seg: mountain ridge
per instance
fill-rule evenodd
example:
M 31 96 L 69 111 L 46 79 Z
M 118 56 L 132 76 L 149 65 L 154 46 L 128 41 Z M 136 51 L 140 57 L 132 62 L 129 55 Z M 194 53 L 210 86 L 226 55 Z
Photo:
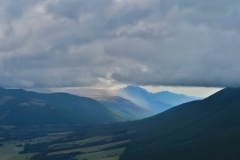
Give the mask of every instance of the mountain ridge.
M 154 115 L 162 112 L 173 107 L 183 103 L 200 99 L 202 98 L 197 97 L 189 96 L 182 94 L 178 94 L 167 91 L 157 92 L 155 93 L 149 92 L 145 89 L 137 86 L 128 86 L 126 87 L 121 89 L 117 92 L 119 95 L 120 96 L 130 100 L 134 103 L 140 106 L 144 106 L 144 107 L 149 109 L 152 111 L 152 115 Z
M 25 125 L 26 124 L 55 124 L 64 123 L 68 124 L 83 123 L 103 123 L 116 122 L 120 120 L 121 118 L 115 115 L 105 106 L 99 102 L 87 97 L 79 97 L 79 96 L 66 93 L 39 93 L 30 91 L 26 91 L 22 89 L 8 89 L 0 88 L 0 103 L 1 101 L 0 110 L 0 114 L 1 124 Z

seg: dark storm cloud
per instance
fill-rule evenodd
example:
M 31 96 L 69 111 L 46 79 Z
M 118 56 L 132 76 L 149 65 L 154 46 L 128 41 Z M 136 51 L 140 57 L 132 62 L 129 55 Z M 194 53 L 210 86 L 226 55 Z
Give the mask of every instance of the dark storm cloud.
M 0 0 L 0 86 L 7 87 L 20 87 L 31 88 L 52 87 L 111 86 L 116 84 L 157 85 L 195 86 L 230 87 L 240 86 L 240 56 L 239 52 L 240 36 L 239 31 L 240 19 L 240 2 L 236 0 L 191 1 L 187 0 L 150 0 L 146 1 L 128 0 L 50 0 L 38 0 L 34 1 L 28 0 L 10 1 Z

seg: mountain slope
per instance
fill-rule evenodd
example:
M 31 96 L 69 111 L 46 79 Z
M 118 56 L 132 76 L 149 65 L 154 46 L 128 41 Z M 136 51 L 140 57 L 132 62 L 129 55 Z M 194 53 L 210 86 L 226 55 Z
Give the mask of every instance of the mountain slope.
M 120 114 L 121 115 L 123 115 L 127 118 L 125 119 L 134 120 L 144 118 L 145 118 L 151 115 L 151 113 L 147 110 L 136 105 L 130 101 L 121 97 L 113 96 L 96 96 L 92 98 L 100 102 L 106 106 L 110 109 Z
M 177 159 L 184 160 L 193 160 L 212 159 L 216 160 L 227 159 L 238 159 L 240 156 L 239 148 L 240 150 L 240 89 L 227 88 L 203 100 L 199 101 L 190 102 L 173 108 L 156 116 L 139 121 L 138 121 L 131 125 L 139 126 L 139 132 L 134 136 L 136 137 L 128 146 L 125 153 L 121 156 L 121 160 L 143 159 L 154 160 L 162 159 L 163 160 Z
M 14 89 L 12 90 L 0 88 L 0 124 L 26 125 L 35 124 L 64 124 L 87 123 L 96 123 L 117 122 L 118 118 L 105 106 L 98 102 L 92 99 L 73 95 L 64 93 L 42 94 L 43 93 L 30 92 L 19 89 Z

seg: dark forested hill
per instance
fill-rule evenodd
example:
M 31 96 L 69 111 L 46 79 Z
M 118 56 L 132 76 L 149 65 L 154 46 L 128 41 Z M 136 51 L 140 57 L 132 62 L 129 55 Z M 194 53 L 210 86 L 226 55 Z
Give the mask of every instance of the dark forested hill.
M 105 106 L 97 101 L 89 98 L 81 97 L 69 94 L 63 93 L 44 94 L 40 93 L 26 91 L 21 89 L 6 89 L 0 88 L 0 124 L 24 125 L 37 124 L 64 124 L 87 123 L 97 123 L 116 122 L 122 120 L 122 117 L 117 116 Z
M 138 126 L 139 130 L 132 142 L 128 146 L 125 152 L 121 157 L 121 160 L 133 160 L 137 159 L 142 160 L 176 160 L 174 159 L 183 160 L 223 160 L 227 159 L 234 160 L 239 159 L 240 155 L 239 148 L 240 150 L 240 88 L 235 89 L 233 88 L 227 88 L 203 100 L 191 102 L 178 106 L 160 114 L 131 124 L 133 126 Z

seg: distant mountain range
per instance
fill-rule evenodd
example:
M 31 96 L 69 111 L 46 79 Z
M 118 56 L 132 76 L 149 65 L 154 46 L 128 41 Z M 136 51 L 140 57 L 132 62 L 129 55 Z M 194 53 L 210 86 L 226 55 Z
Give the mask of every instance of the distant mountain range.
M 239 159 L 240 155 L 239 149 L 240 145 L 240 88 L 227 88 L 205 99 L 191 102 L 180 105 L 169 110 L 152 117 L 131 123 L 123 124 L 131 128 L 137 128 L 138 131 L 133 139 L 126 149 L 125 153 L 121 156 L 120 160 L 146 159 L 149 160 L 176 160 L 174 159 L 183 160 L 226 160 L 224 159 L 233 160 Z
M 166 91 L 154 93 L 149 92 L 141 87 L 135 86 L 128 86 L 114 92 L 107 91 L 103 90 L 86 89 L 80 90 L 80 96 L 84 96 L 89 97 L 98 101 L 103 104 L 116 114 L 124 117 L 129 120 L 133 120 L 145 118 L 150 116 L 155 115 L 171 108 L 174 106 L 191 101 L 200 99 L 202 98 L 187 96 L 182 94 L 178 94 Z
M 46 94 L 27 91 L 20 89 L 6 89 L 0 88 L 0 124 L 23 125 L 48 124 L 75 124 L 98 123 L 108 123 L 113 122 L 124 121 L 129 120 L 124 118 L 124 116 L 118 115 L 105 106 L 99 102 L 90 98 L 82 97 L 65 93 L 58 93 Z
M 152 113 L 152 115 L 163 112 L 164 111 L 171 108 L 171 107 L 184 103 L 192 101 L 202 99 L 198 97 L 194 97 L 181 94 L 178 94 L 166 91 L 154 93 L 149 92 L 146 90 L 140 87 L 136 86 L 128 86 L 126 87 L 121 89 L 117 92 L 119 96 L 123 97 L 130 100 L 134 103 L 138 105 L 150 110 Z
M 104 123 L 119 122 L 140 119 L 148 117 L 166 110 L 170 108 L 175 104 L 193 100 L 195 99 L 184 95 L 180 95 L 168 92 L 151 93 L 139 87 L 133 86 L 129 86 L 120 90 L 118 93 L 131 100 L 117 96 L 110 95 L 98 96 L 88 96 L 91 98 L 82 97 L 65 93 L 40 93 L 18 89 L 6 89 L 0 88 L 0 124 L 26 125 L 45 124 L 75 124 L 98 123 Z

